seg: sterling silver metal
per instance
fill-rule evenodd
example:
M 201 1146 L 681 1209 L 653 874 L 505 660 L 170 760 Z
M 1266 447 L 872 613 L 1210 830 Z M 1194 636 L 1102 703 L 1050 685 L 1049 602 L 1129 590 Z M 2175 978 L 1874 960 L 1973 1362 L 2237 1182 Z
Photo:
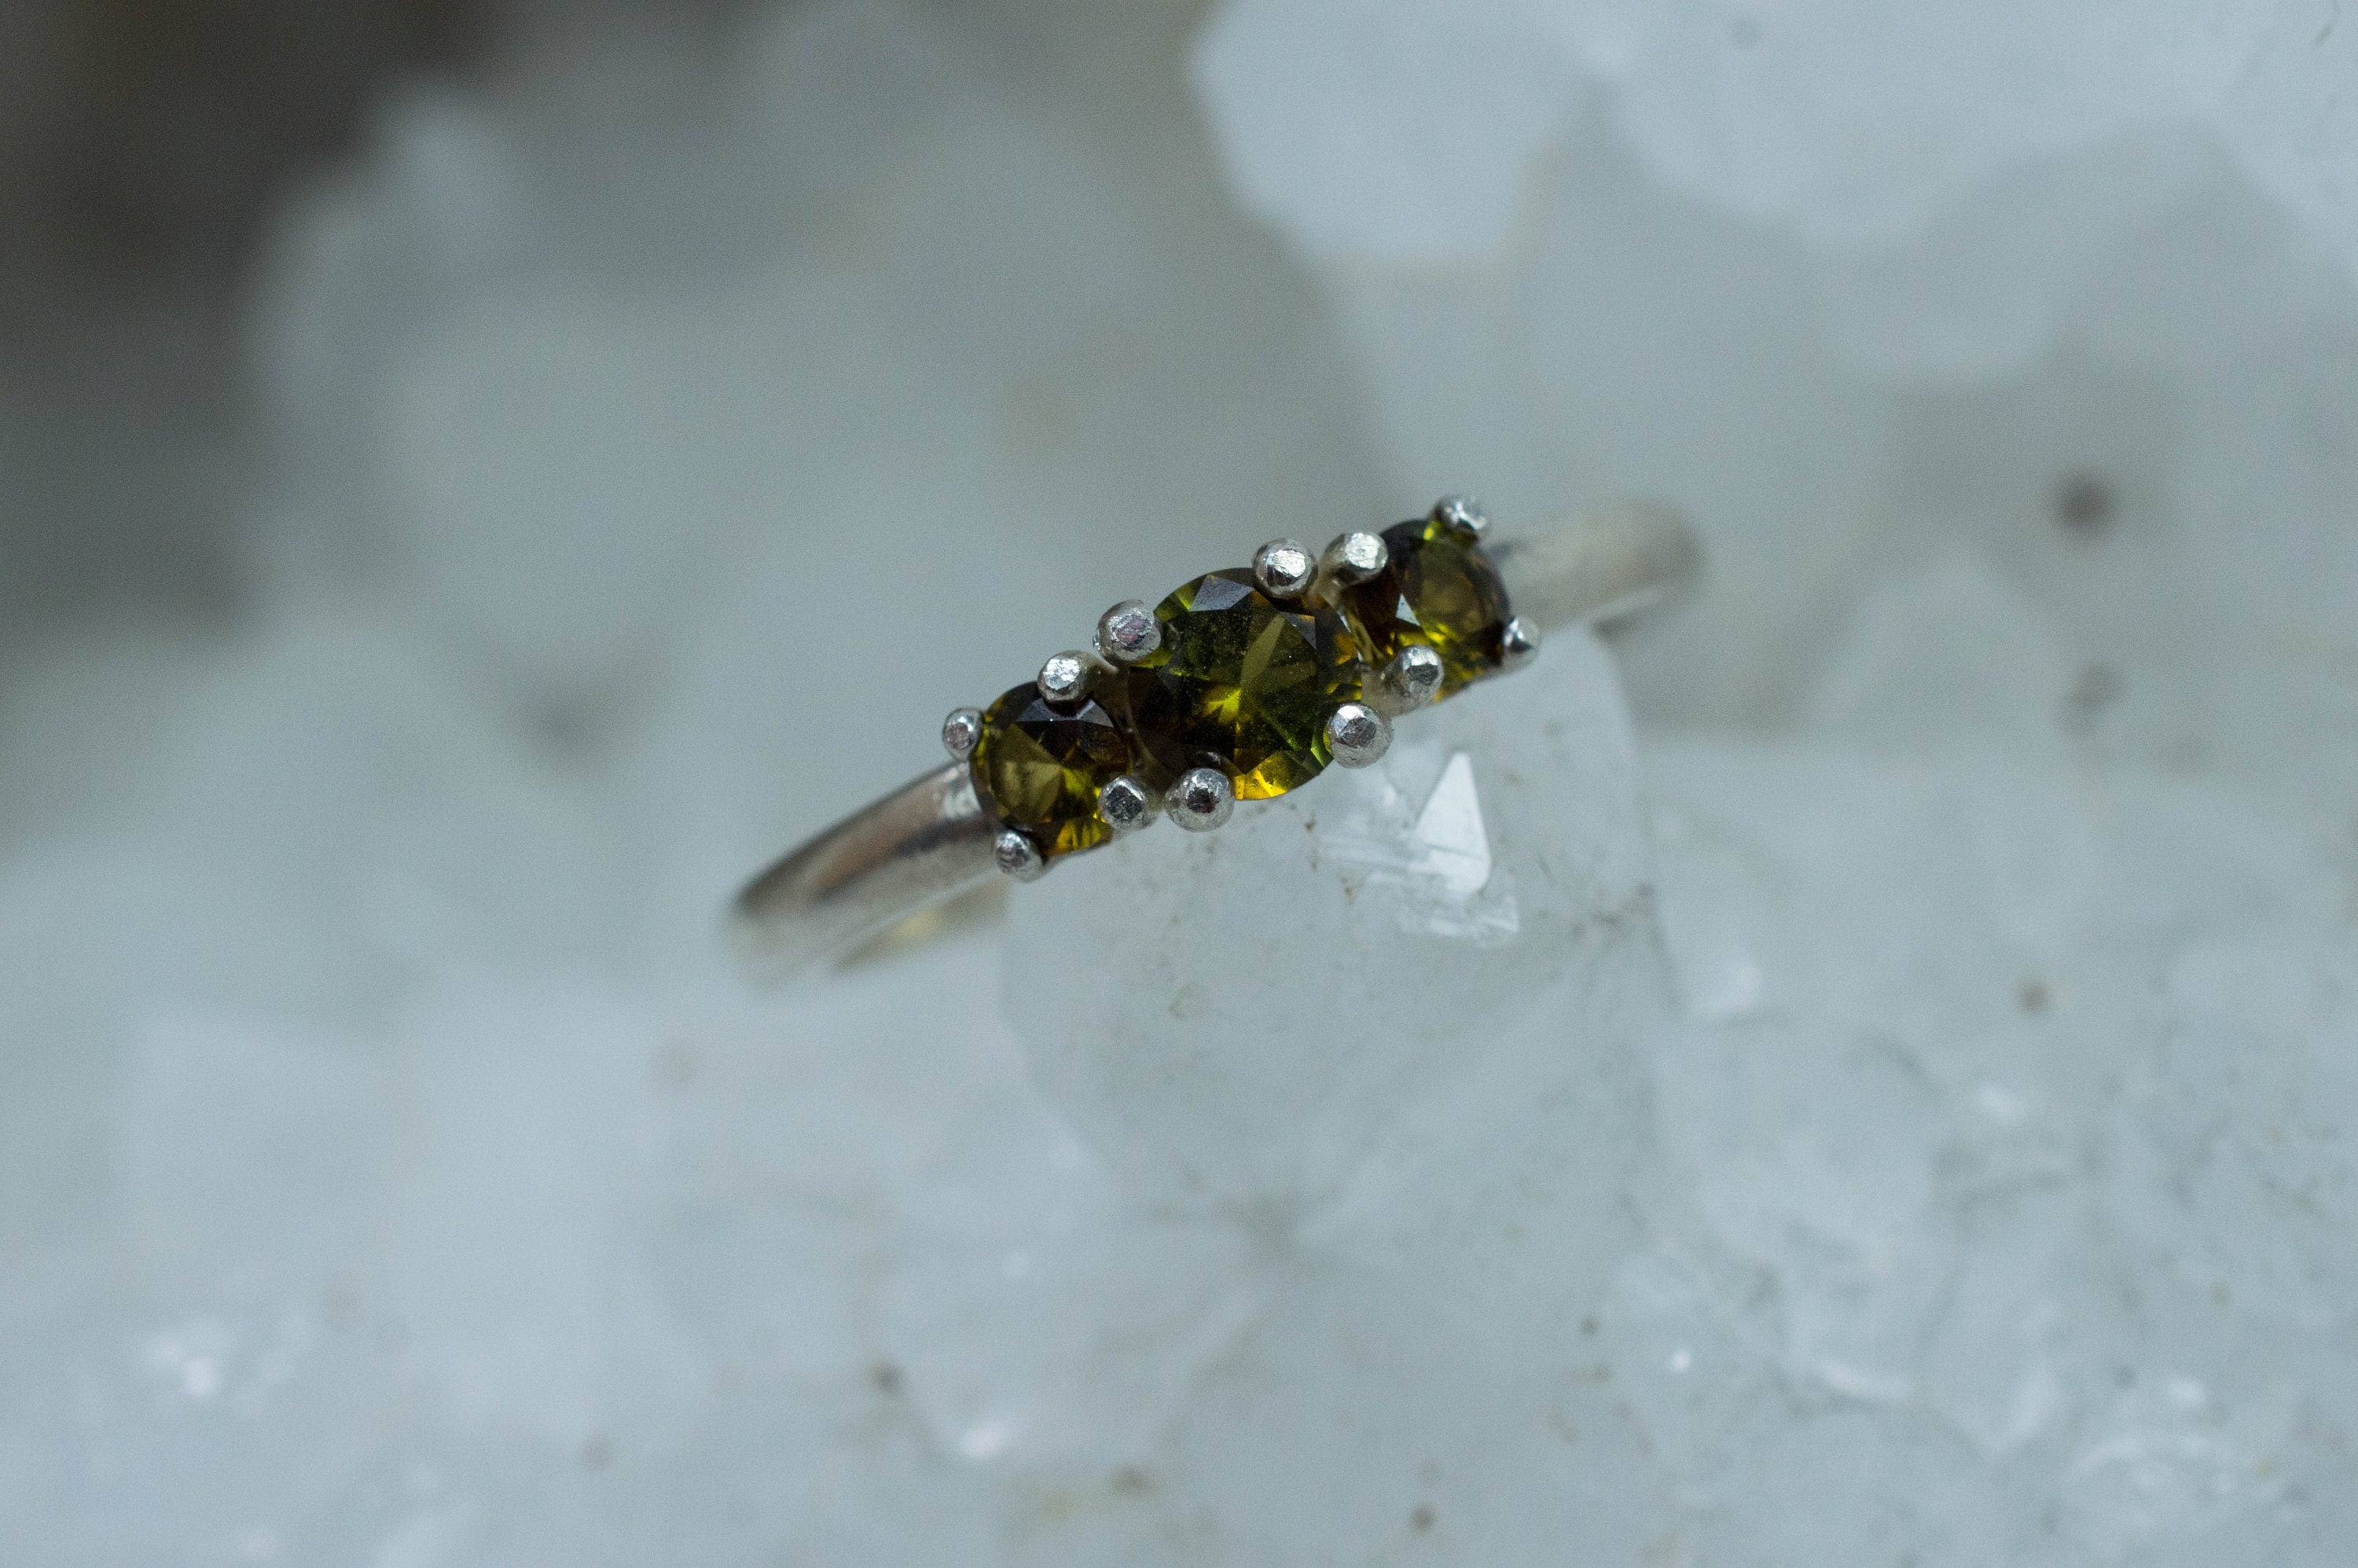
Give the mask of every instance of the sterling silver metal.
M 1347 702 L 1339 707 L 1325 727 L 1334 763 L 1346 768 L 1363 768 L 1373 764 L 1389 751 L 1394 733 L 1390 719 L 1375 708 L 1360 702 Z
M 1078 652 L 1067 652 L 1054 655 L 1044 662 L 1036 682 L 1040 694 L 1052 703 L 1067 703 L 1078 699 L 1086 688 L 1090 667 L 1089 656 Z
M 1133 665 L 1152 655 L 1161 646 L 1161 625 L 1152 608 L 1141 600 L 1129 600 L 1110 607 L 1098 621 L 1096 637 L 1098 652 L 1111 662 Z
M 1389 548 L 1381 535 L 1356 531 L 1341 535 L 1332 541 L 1322 557 L 1322 570 L 1337 583 L 1348 585 L 1368 581 L 1382 571 L 1389 563 Z
M 1470 497 L 1453 496 L 1444 498 L 1433 508 L 1431 517 L 1479 537 L 1486 534 L 1488 524 L 1487 516 L 1478 503 Z
M 842 956 L 911 915 L 995 877 L 999 823 L 976 796 L 967 762 L 941 767 L 857 813 L 787 854 L 741 891 L 734 903 L 734 931 L 749 968 L 759 975 L 776 979 Z
M 1036 881 L 1046 873 L 1047 865 L 1044 855 L 1029 836 L 1018 829 L 1010 827 L 999 833 L 993 846 L 994 860 L 999 871 L 1016 881 L 1027 882 Z
M 1146 784 L 1134 776 L 1123 775 L 1111 780 L 1099 793 L 1099 810 L 1108 824 L 1118 833 L 1132 832 L 1151 825 L 1159 808 L 1159 803 Z
M 1370 701 L 1396 718 L 1433 702 L 1438 693 L 1446 671 L 1440 654 L 1430 647 L 1415 643 L 1401 649 L 1379 673 L 1373 689 L 1365 693 Z
M 963 761 L 969 757 L 980 738 L 983 716 L 979 708 L 967 707 L 955 709 L 944 719 L 942 739 L 945 749 L 952 758 Z
M 1629 502 L 1587 516 L 1577 525 L 1544 531 L 1485 546 L 1504 580 L 1512 611 L 1541 634 L 1574 623 L 1591 623 L 1610 633 L 1646 611 L 1663 606 L 1700 579 L 1704 565 L 1701 542 L 1681 512 L 1655 502 Z
M 1304 546 L 1291 539 L 1277 539 L 1264 545 L 1255 555 L 1253 565 L 1254 575 L 1260 587 L 1272 598 L 1282 600 L 1296 599 L 1315 581 L 1319 563 Z
M 1526 617 L 1517 615 L 1510 618 L 1502 631 L 1501 667 L 1504 672 L 1510 673 L 1527 666 L 1537 655 L 1542 643 L 1540 634 Z
M 749 884 L 734 902 L 735 928 L 751 968 L 776 979 L 843 957 L 908 919 L 1004 873 L 1029 881 L 1046 870 L 1037 846 L 1018 830 L 1004 830 L 973 787 L 968 762 L 980 715 L 961 708 L 944 724 L 944 744 L 957 759 L 860 811 L 787 854 Z M 1509 629 L 1509 658 L 1528 657 L 1544 632 L 1585 622 L 1609 633 L 1682 590 L 1701 574 L 1702 550 L 1689 524 L 1673 509 L 1631 503 L 1550 531 L 1485 546 L 1501 573 L 1515 616 Z M 1159 647 L 1160 632 L 1152 611 L 1137 600 L 1115 606 L 1099 623 L 1098 648 L 1109 661 L 1136 662 Z M 1226 801 L 1163 803 L 1182 826 L 1199 826 L 1188 817 L 1225 819 L 1233 809 L 1232 789 L 1217 772 L 1204 769 Z M 1480 510 L 1462 501 L 1451 517 L 1471 527 Z M 1335 571 L 1342 540 L 1322 564 Z
M 1197 832 L 1211 831 L 1226 824 L 1232 816 L 1236 802 L 1231 782 L 1215 768 L 1200 767 L 1187 771 L 1166 791 L 1165 808 L 1174 822 L 1182 828 Z

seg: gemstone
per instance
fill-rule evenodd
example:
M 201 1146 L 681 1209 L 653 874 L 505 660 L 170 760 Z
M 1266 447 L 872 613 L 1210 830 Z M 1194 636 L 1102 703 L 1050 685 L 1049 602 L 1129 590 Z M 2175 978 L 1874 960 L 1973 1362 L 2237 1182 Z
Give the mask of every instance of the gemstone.
M 1162 643 L 1152 654 L 1127 671 L 1129 717 L 1142 774 L 1159 789 L 1196 767 L 1214 767 L 1229 779 L 1238 799 L 1263 799 L 1282 794 L 1315 777 L 1331 760 L 1325 725 L 1340 704 L 1357 697 L 1361 666 L 1352 631 L 1334 611 L 1276 601 L 1260 589 L 1250 570 L 1209 573 L 1180 588 L 1156 607 Z
M 1442 657 L 1444 671 L 1439 695 L 1444 697 L 1500 668 L 1504 630 L 1509 616 L 1506 590 L 1496 568 L 1472 535 L 1433 517 L 1400 524 L 1383 533 L 1389 557 L 1386 567 L 1368 580 L 1334 589 L 1334 600 L 1357 636 L 1370 669 L 1380 669 L 1406 646 L 1424 644 Z
M 1096 672 L 1077 701 L 1051 703 L 1033 682 L 1009 690 L 987 708 L 968 765 L 977 792 L 995 806 L 1003 823 L 1027 831 L 1048 860 L 1096 847 L 1112 833 L 1099 811 L 1099 791 L 1130 768 L 1131 750 L 1104 697 L 1120 706 L 1123 695 L 1119 677 Z

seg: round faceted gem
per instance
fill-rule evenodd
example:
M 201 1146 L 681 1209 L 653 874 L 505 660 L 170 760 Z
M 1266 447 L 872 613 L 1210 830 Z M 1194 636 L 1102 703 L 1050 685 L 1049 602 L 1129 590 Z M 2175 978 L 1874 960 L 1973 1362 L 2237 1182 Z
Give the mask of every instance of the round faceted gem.
M 1213 767 L 1228 778 L 1238 799 L 1263 799 L 1285 793 L 1317 775 L 1331 759 L 1325 726 L 1339 705 L 1357 697 L 1360 673 L 1357 645 L 1347 625 L 1334 611 L 1274 601 L 1260 589 L 1251 571 L 1214 572 L 1181 587 L 1156 608 L 1163 636 L 1156 653 L 1127 672 L 1130 716 L 1143 773 L 1160 788 L 1196 767 Z
M 1389 559 L 1384 569 L 1364 582 L 1338 589 L 1335 599 L 1358 637 L 1370 668 L 1381 668 L 1404 647 L 1422 643 L 1440 655 L 1444 668 L 1440 692 L 1444 697 L 1501 667 L 1505 625 L 1509 618 L 1506 590 L 1496 568 L 1472 537 L 1437 518 L 1401 523 L 1384 533 Z
M 995 806 L 1003 823 L 1027 831 L 1048 859 L 1093 848 L 1111 835 L 1099 811 L 1099 793 L 1108 783 L 1130 770 L 1130 748 L 1100 695 L 1120 700 L 1119 687 L 1101 694 L 1093 684 L 1076 702 L 1051 704 L 1033 682 L 1009 690 L 984 712 L 979 737 L 970 757 L 971 776 L 978 793 Z

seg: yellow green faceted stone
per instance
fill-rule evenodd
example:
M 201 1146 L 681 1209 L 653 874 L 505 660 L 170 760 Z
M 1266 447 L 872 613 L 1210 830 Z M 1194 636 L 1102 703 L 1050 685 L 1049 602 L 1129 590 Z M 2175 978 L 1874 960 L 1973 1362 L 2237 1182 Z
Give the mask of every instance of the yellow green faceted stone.
M 1214 767 L 1229 778 L 1238 799 L 1266 799 L 1293 789 L 1323 772 L 1331 758 L 1325 726 L 1338 706 L 1358 695 L 1361 665 L 1352 631 L 1334 611 L 1274 600 L 1260 589 L 1249 570 L 1210 573 L 1178 589 L 1156 608 L 1163 638 L 1156 654 L 1127 672 L 1129 710 L 1142 774 L 1158 788 L 1195 767 Z
M 977 794 L 995 806 L 1003 823 L 1027 830 L 1048 860 L 1093 848 L 1111 836 L 1099 809 L 1099 791 L 1130 767 L 1130 747 L 1100 696 L 1111 696 L 1118 704 L 1120 691 L 1090 690 L 1077 702 L 1052 705 L 1032 683 L 1008 690 L 985 711 L 980 735 L 968 762 Z
M 1444 673 L 1439 693 L 1445 695 L 1496 671 L 1502 664 L 1504 630 L 1509 615 L 1506 590 L 1495 567 L 1473 538 L 1436 518 L 1401 523 L 1383 533 L 1390 560 L 1384 570 L 1365 582 L 1340 589 L 1334 597 L 1359 639 L 1370 669 L 1379 669 L 1407 645 L 1423 644 L 1441 655 Z

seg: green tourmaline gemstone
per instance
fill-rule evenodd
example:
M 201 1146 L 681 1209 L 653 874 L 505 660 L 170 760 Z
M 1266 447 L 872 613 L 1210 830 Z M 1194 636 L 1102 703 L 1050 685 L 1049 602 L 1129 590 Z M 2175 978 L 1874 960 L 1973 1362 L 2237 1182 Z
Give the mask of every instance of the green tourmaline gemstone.
M 1501 664 L 1504 629 L 1509 617 L 1508 596 L 1496 568 L 1473 539 L 1435 518 L 1398 524 L 1383 534 L 1390 558 L 1384 570 L 1365 582 L 1338 589 L 1336 601 L 1359 639 L 1369 668 L 1379 670 L 1403 648 L 1418 643 L 1432 647 L 1444 662 L 1443 696 L 1496 671 Z
M 1076 703 L 1053 705 L 1030 683 L 1007 691 L 985 711 L 981 733 L 968 762 L 977 793 L 995 806 L 1003 823 L 1028 831 L 1048 860 L 1092 848 L 1107 839 L 1111 831 L 1099 811 L 1098 796 L 1105 784 L 1130 769 L 1130 748 L 1101 697 L 1121 702 L 1120 684 L 1107 676 Z
M 1158 789 L 1192 767 L 1210 766 L 1228 776 L 1238 799 L 1266 799 L 1295 788 L 1322 772 L 1331 758 L 1325 727 L 1338 705 L 1357 696 L 1360 669 L 1357 643 L 1337 613 L 1271 600 L 1246 570 L 1208 573 L 1174 591 L 1155 611 L 1163 634 L 1157 653 L 1127 672 L 1129 716 L 1142 775 Z

